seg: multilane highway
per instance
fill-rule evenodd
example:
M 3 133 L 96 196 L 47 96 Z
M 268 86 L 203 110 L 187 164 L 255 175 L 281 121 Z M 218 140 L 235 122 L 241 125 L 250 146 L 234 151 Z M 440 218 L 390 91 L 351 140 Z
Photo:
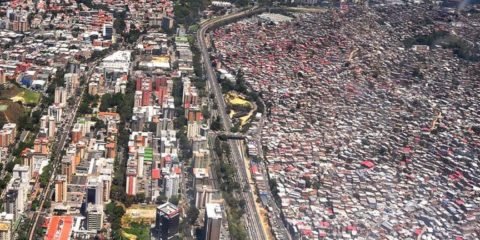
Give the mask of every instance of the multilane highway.
M 223 23 L 233 20 L 238 19 L 260 13 L 268 9 L 255 7 L 250 9 L 209 20 L 202 24 L 197 33 L 197 39 L 204 62 L 206 76 L 208 80 L 208 85 L 215 98 L 218 108 L 218 112 L 221 117 L 222 123 L 226 133 L 228 134 L 233 126 L 229 117 L 226 112 L 226 108 L 222 93 L 214 71 L 211 65 L 210 59 L 205 40 L 206 34 L 209 29 Z M 247 192 L 241 192 L 247 204 L 245 221 L 250 239 L 266 239 L 265 233 L 260 220 L 259 211 L 257 211 L 253 192 L 254 189 L 247 188 L 251 190 Z M 242 152 L 241 141 L 235 140 L 229 140 L 228 142 L 237 171 L 236 179 L 244 189 L 249 186 L 247 173 L 248 169 L 245 168 L 244 159 Z M 272 200 L 272 211 L 271 222 L 276 223 L 278 230 L 276 233 L 284 236 L 277 236 L 281 239 L 291 239 L 291 237 L 280 219 L 280 210 Z M 326 9 L 318 8 L 281 8 L 284 10 L 295 12 L 308 12 L 313 13 L 324 12 Z M 261 148 L 260 141 L 257 141 L 259 148 L 259 153 L 262 153 Z M 270 199 L 274 199 L 270 191 L 268 195 Z M 256 137 L 260 138 L 260 132 L 258 132 Z M 263 118 L 260 124 L 262 127 Z M 268 179 L 266 175 L 264 179 Z M 280 8 L 274 8 L 277 10 Z
M 223 21 L 227 21 L 233 19 L 242 17 L 252 13 L 255 9 L 248 10 L 228 15 L 205 22 L 197 32 L 197 37 L 201 53 L 204 61 L 207 79 L 208 79 L 210 89 L 213 93 L 218 106 L 218 112 L 221 116 L 222 124 L 227 134 L 233 126 L 227 113 L 223 96 L 214 71 L 211 64 L 205 41 L 206 32 L 210 28 Z M 254 188 L 247 192 L 242 192 L 243 197 L 246 202 L 245 222 L 250 239 L 255 240 L 261 240 L 266 239 L 265 233 L 260 220 L 260 217 L 256 208 L 253 192 Z M 237 171 L 237 179 L 243 189 L 249 186 L 248 179 L 241 148 L 240 142 L 237 140 L 229 140 L 228 142 Z

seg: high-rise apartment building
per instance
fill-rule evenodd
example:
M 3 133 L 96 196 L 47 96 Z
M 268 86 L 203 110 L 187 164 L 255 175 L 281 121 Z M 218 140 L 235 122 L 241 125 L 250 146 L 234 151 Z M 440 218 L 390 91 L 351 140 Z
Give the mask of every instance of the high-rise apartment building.
M 205 225 L 205 240 L 219 240 L 220 238 L 221 229 L 223 212 L 222 207 L 220 204 L 216 203 L 208 203 L 210 204 L 206 204 Z
M 156 220 L 154 228 L 151 231 L 152 240 L 168 240 L 174 238 L 178 234 L 179 228 L 179 209 L 174 204 L 167 202 L 157 207 L 156 214 Z
M 55 202 L 59 203 L 63 203 L 67 201 L 67 176 L 65 175 L 57 175 L 55 182 Z
M 164 186 L 165 196 L 168 198 L 172 198 L 170 197 L 174 196 L 178 194 L 180 179 L 180 178 L 178 174 L 173 173 L 164 177 Z
M 87 230 L 92 231 L 97 231 L 103 228 L 103 207 L 101 207 L 101 205 L 94 204 L 90 204 L 87 208 L 87 221 L 86 219 L 87 226 Z
M 92 203 L 98 205 L 103 205 L 103 198 L 104 200 L 103 193 L 103 181 L 97 178 L 91 178 L 88 180 L 87 189 L 87 203 Z

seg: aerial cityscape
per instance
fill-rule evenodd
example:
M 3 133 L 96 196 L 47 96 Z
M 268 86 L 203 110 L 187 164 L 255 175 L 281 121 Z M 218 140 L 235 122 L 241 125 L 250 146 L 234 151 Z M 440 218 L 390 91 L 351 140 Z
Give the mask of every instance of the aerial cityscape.
M 78 240 L 82 239 L 147 240 L 210 240 L 431 239 L 480 239 L 480 1 L 370 0 L 224 0 L 0 0 L 0 240 Z

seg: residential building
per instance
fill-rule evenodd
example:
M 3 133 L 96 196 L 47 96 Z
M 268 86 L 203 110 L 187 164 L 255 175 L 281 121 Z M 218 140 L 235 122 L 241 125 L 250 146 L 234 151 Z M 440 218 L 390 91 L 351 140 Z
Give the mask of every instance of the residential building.
M 86 226 L 88 231 L 97 231 L 103 228 L 103 219 L 104 215 L 103 212 L 103 208 L 101 205 L 95 204 L 89 204 L 87 210 L 87 221 L 86 219 L 87 226 Z
M 60 203 L 65 203 L 67 200 L 67 184 L 68 186 L 67 179 L 67 175 L 57 175 L 55 182 L 55 202 Z
M 153 240 L 168 240 L 173 238 L 178 234 L 179 228 L 179 210 L 177 206 L 171 203 L 167 202 L 157 207 L 156 214 L 156 219 L 154 228 L 151 231 L 151 235 Z
M 221 231 L 223 214 L 222 205 L 217 203 L 207 203 L 206 205 L 205 224 L 205 228 L 204 226 L 205 232 L 205 240 L 219 240 Z

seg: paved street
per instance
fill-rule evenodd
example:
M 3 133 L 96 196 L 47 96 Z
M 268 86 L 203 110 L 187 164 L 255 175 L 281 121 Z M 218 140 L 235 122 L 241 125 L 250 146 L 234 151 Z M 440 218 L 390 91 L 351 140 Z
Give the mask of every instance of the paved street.
M 220 114 L 225 131 L 228 133 L 233 125 L 232 124 L 226 112 L 226 108 L 221 89 L 217 81 L 216 76 L 211 64 L 205 41 L 206 31 L 215 24 L 221 21 L 242 16 L 250 12 L 249 10 L 214 19 L 205 23 L 198 31 L 197 36 L 198 41 L 203 58 L 210 89 L 215 97 L 218 108 L 218 113 Z M 256 209 L 255 201 L 253 193 L 254 189 L 251 189 L 247 192 L 241 192 L 247 204 L 245 216 L 245 222 L 248 234 L 251 239 L 267 239 L 261 224 L 260 218 Z M 232 157 L 234 160 L 237 171 L 237 180 L 241 185 L 242 190 L 246 186 L 248 186 L 247 169 L 245 167 L 243 158 L 241 152 L 241 147 L 238 141 L 234 140 L 229 140 L 229 145 L 232 151 Z
M 57 134 L 57 139 L 60 139 L 56 143 L 54 149 L 51 154 L 54 156 L 52 164 L 53 166 L 52 174 L 47 186 L 43 190 L 40 196 L 40 205 L 38 209 L 34 214 L 34 221 L 30 233 L 29 239 L 34 240 L 34 236 L 35 230 L 37 226 L 39 218 L 43 210 L 43 207 L 45 202 L 51 194 L 52 185 L 56 176 L 57 169 L 61 160 L 62 155 L 61 152 L 64 148 L 72 127 L 75 121 L 77 112 L 86 89 L 88 85 L 87 83 L 82 86 L 82 90 L 81 94 L 77 98 L 70 114 L 67 114 L 65 121 L 66 123 L 63 129 L 60 129 L 61 132 Z M 86 75 L 87 82 L 90 77 L 93 73 L 94 67 L 98 62 L 97 60 L 89 65 L 89 71 Z

